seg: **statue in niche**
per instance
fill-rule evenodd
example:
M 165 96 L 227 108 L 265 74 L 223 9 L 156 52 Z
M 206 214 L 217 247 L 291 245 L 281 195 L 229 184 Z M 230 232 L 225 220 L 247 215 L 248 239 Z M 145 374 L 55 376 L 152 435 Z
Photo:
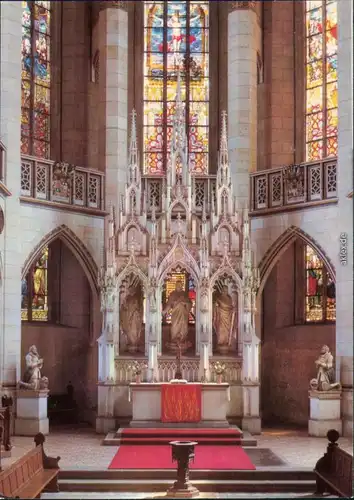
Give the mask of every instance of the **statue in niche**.
M 121 294 L 120 315 L 120 322 L 121 332 L 126 336 L 126 347 L 128 351 L 133 353 L 138 351 L 141 337 L 143 322 L 143 295 L 140 283 L 133 279 L 128 283 L 126 283 L 125 290 L 123 290 Z
M 187 340 L 188 334 L 189 315 L 192 307 L 192 302 L 188 296 L 187 292 L 183 290 L 183 284 L 181 281 L 177 281 L 175 290 L 170 293 L 167 303 L 162 313 L 165 317 L 171 310 L 171 318 L 170 341 L 169 347 L 173 350 L 177 350 L 177 348 L 184 350 L 189 347 Z
M 23 380 L 19 382 L 19 387 L 30 390 L 47 390 L 48 388 L 49 382 L 47 377 L 41 377 L 41 370 L 43 366 L 43 359 L 39 355 L 36 346 L 32 345 L 30 348 L 28 353 L 25 358 L 26 364 L 26 369 L 23 378 Z
M 233 337 L 233 333 L 235 325 L 236 311 L 232 298 L 228 292 L 228 287 L 224 285 L 220 290 L 215 293 L 214 300 L 213 320 L 213 324 L 216 334 L 216 347 L 219 352 L 225 355 L 230 349 Z
M 333 356 L 330 351 L 329 347 L 327 345 L 323 345 L 321 349 L 320 355 L 315 362 L 315 364 L 318 370 L 317 377 L 311 380 L 310 385 L 312 390 L 324 391 L 328 391 L 334 389 L 340 389 L 340 384 L 335 382 L 335 374 L 333 364 Z

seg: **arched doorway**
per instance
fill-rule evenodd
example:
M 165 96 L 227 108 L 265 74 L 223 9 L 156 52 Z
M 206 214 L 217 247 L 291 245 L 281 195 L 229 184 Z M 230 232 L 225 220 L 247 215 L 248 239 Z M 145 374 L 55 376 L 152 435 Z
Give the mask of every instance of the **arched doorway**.
M 308 389 L 310 379 L 316 375 L 315 361 L 323 344 L 327 344 L 335 355 L 335 285 L 334 278 L 315 246 L 297 235 L 281 252 L 279 258 L 268 273 L 260 299 L 261 317 L 261 412 L 263 425 L 284 425 L 307 426 L 309 413 Z
M 22 374 L 25 368 L 24 358 L 30 346 L 35 344 L 44 362 L 42 373 L 49 378 L 50 395 L 49 400 L 50 415 L 55 423 L 77 420 L 94 424 L 97 395 L 97 345 L 93 340 L 97 335 L 96 329 L 97 304 L 98 300 L 96 291 L 92 289 L 87 274 L 71 248 L 60 235 L 36 250 L 34 261 L 26 266 L 26 273 L 23 277 L 22 282 L 21 317 L 22 321 L 21 346 Z M 71 419 L 64 410 L 68 410 L 73 399 L 71 410 L 76 406 L 77 412 L 71 412 Z

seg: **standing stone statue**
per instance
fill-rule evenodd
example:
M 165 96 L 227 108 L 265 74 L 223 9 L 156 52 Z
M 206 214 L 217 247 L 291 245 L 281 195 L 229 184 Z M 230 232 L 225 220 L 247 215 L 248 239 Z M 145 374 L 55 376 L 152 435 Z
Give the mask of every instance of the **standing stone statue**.
M 192 302 L 188 296 L 187 292 L 183 290 L 183 284 L 181 281 L 177 281 L 175 290 L 171 292 L 168 298 L 168 301 L 162 313 L 163 316 L 167 315 L 171 310 L 170 348 L 175 349 L 179 346 L 183 350 L 187 348 L 187 344 L 189 315 L 192 307 Z
M 216 333 L 217 341 L 217 350 L 221 353 L 227 353 L 230 349 L 234 329 L 236 312 L 231 296 L 229 295 L 227 286 L 223 286 L 220 292 L 215 293 L 214 304 L 213 325 Z
M 121 328 L 127 339 L 127 348 L 129 352 L 138 352 L 143 322 L 143 296 L 140 284 L 137 285 L 127 287 L 126 292 L 121 304 L 120 313 L 120 320 Z
M 329 347 L 327 345 L 323 345 L 321 349 L 320 357 L 314 362 L 318 370 L 317 379 L 311 379 L 310 385 L 312 389 L 322 391 L 326 391 L 337 388 L 340 388 L 340 384 L 335 382 L 335 374 L 333 366 L 333 356 L 330 351 Z
M 33 390 L 39 390 L 48 389 L 48 377 L 41 377 L 41 370 L 43 366 L 43 359 L 39 355 L 36 346 L 32 345 L 30 348 L 28 353 L 25 358 L 26 362 L 26 369 L 23 378 L 23 380 L 19 382 L 19 387 L 26 389 Z

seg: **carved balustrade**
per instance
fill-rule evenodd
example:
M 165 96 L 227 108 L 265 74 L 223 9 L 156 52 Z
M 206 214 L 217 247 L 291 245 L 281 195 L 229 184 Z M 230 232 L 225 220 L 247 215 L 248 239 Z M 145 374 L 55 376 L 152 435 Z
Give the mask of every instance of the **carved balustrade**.
M 242 369 L 242 358 L 225 359 L 214 356 L 210 362 L 210 370 L 211 382 L 217 382 L 217 376 L 213 369 L 215 364 L 218 361 L 225 365 L 225 370 L 223 374 L 223 381 L 229 383 L 241 383 Z M 121 384 L 128 384 L 135 381 L 135 376 L 133 372 L 130 368 L 136 359 L 120 358 L 115 359 L 116 377 L 116 383 Z M 161 356 L 158 360 L 158 368 L 159 382 L 168 382 L 174 378 L 177 365 L 175 358 Z M 186 358 L 181 360 L 182 377 L 190 382 L 196 382 L 200 381 L 200 363 L 199 358 L 191 359 Z M 141 381 L 146 382 L 148 378 L 147 360 L 144 358 L 136 362 L 141 366 Z
M 78 210 L 82 209 L 99 210 L 104 210 L 104 183 L 105 177 L 102 172 L 95 170 L 72 165 L 62 162 L 58 162 L 22 155 L 21 160 L 21 198 L 28 200 L 35 200 L 40 203 L 49 203 L 69 206 Z
M 314 162 L 303 163 L 298 165 L 291 165 L 280 168 L 255 172 L 250 175 L 251 201 L 250 205 L 252 214 L 255 215 L 265 213 L 271 213 L 317 205 L 332 203 L 337 201 L 337 159 L 333 158 Z
M 204 202 L 207 210 L 211 205 L 213 196 L 215 202 L 215 195 L 216 175 L 205 175 L 203 176 L 194 176 L 192 186 L 195 199 L 195 208 L 197 212 L 202 213 Z M 147 206 L 149 214 L 152 210 L 153 206 L 158 213 L 161 210 L 162 204 L 164 185 L 162 177 L 150 176 L 145 176 L 147 175 L 143 176 L 142 175 L 143 189 L 147 194 Z

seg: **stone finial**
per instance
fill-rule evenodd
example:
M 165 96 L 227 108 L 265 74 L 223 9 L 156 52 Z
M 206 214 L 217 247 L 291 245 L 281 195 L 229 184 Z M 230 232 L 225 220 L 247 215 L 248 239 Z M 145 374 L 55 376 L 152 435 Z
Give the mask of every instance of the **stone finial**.
M 256 8 L 256 1 L 254 0 L 238 0 L 234 1 L 230 1 L 228 2 L 229 12 L 232 12 L 236 10 L 243 10 L 250 9 L 255 10 Z

